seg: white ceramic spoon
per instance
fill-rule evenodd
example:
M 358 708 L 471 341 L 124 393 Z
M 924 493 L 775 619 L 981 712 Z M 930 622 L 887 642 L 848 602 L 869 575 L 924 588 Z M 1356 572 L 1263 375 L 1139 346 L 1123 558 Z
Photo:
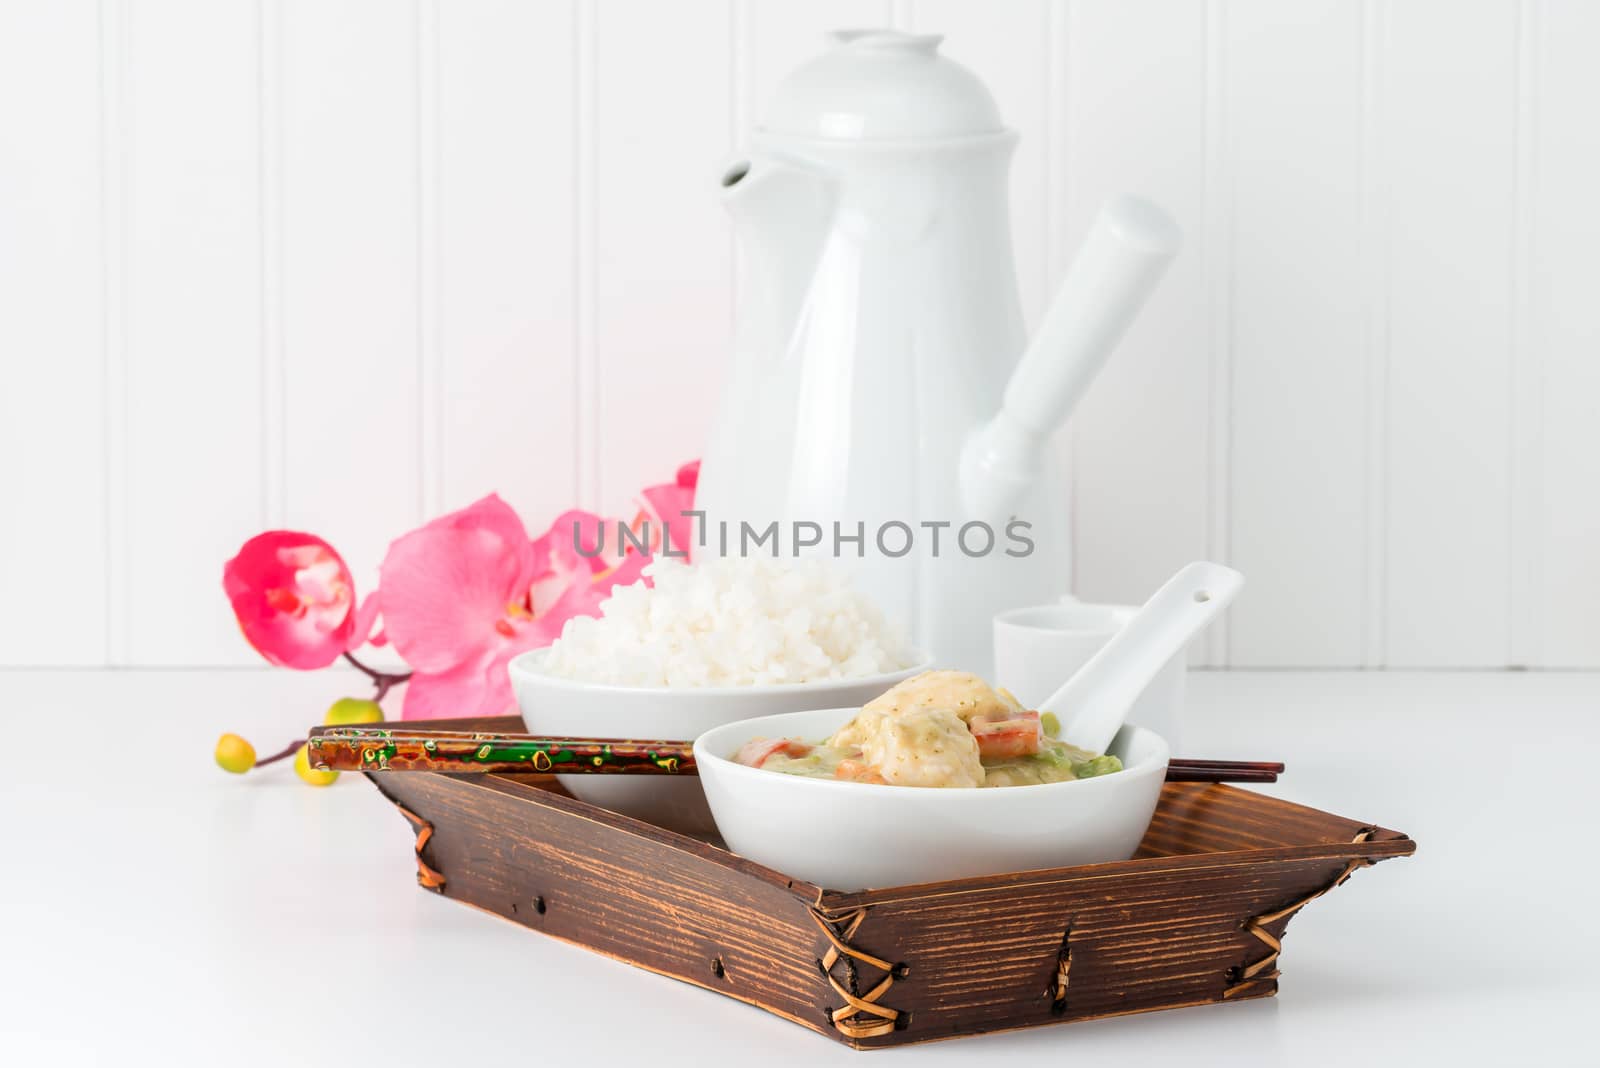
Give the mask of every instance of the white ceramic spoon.
M 1164 584 L 1126 625 L 1039 708 L 1040 712 L 1054 712 L 1063 724 L 1062 739 L 1072 745 L 1100 754 L 1106 751 L 1137 698 L 1166 663 L 1176 655 L 1230 603 L 1244 582 L 1241 573 L 1207 561 L 1187 565 Z

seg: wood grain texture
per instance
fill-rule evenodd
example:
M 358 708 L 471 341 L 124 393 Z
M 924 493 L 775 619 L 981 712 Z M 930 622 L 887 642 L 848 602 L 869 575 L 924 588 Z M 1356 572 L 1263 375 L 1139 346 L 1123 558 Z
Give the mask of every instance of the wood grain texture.
M 807 905 L 821 892 L 702 843 L 618 817 L 514 776 L 452 777 L 417 774 L 372 779 L 381 792 L 434 826 L 422 857 L 446 879 L 439 892 L 570 942 L 756 1004 L 820 1031 L 823 1027 L 816 961 L 822 951 Z
M 605 811 L 553 790 L 547 776 L 449 776 L 421 773 L 370 778 L 414 822 L 424 883 L 439 893 L 620 960 L 754 1004 L 850 1046 L 869 1048 L 1220 1001 L 1246 968 L 1267 956 L 1268 947 L 1245 927 L 1256 916 L 1275 940 L 1295 914 L 1273 915 L 1335 883 L 1351 864 L 1410 854 L 1415 845 L 1403 834 L 1230 787 L 1169 784 L 1138 856 L 1124 862 L 841 893 L 796 880 L 706 843 Z M 885 1007 L 894 1017 L 881 1033 L 854 1039 L 834 1019 L 845 1006 L 838 990 Z M 1266 971 L 1229 1001 L 1276 993 L 1276 971 Z M 455 722 L 462 729 L 511 730 L 521 725 L 515 716 Z M 832 953 L 824 922 L 864 961 Z

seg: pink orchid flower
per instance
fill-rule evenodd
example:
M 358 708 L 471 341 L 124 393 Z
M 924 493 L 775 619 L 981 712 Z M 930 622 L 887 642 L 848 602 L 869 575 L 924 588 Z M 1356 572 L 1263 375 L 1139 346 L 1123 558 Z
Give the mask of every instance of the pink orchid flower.
M 534 544 L 539 571 L 531 590 L 536 616 L 553 618 L 558 629 L 576 615 L 597 616 L 614 587 L 641 581 L 643 569 L 663 547 L 663 531 L 671 531 L 667 534 L 673 556 L 688 559 L 693 534 L 691 517 L 683 514 L 692 508 L 700 461 L 694 461 L 681 466 L 673 483 L 648 487 L 641 492 L 638 511 L 630 527 L 634 538 L 622 541 L 617 528 L 621 520 L 604 520 L 593 513 L 574 509 L 560 515 Z
M 639 511 L 632 525 L 635 533 L 648 535 L 648 551 L 653 555 L 666 545 L 674 557 L 687 558 L 693 549 L 694 522 L 687 512 L 692 508 L 700 465 L 698 460 L 680 466 L 674 482 L 645 488 L 640 494 Z
M 503 500 L 493 494 L 460 511 L 440 518 L 392 543 L 379 577 L 386 637 L 414 671 L 406 689 L 403 719 L 505 714 L 515 708 L 506 665 L 516 654 L 550 644 L 573 615 L 593 615 L 615 585 L 636 582 L 648 558 L 636 554 L 616 564 L 578 554 L 573 538 L 587 551 L 595 550 L 601 520 L 584 512 L 566 512 L 539 541 L 530 542 L 521 520 Z
M 250 539 L 224 567 L 224 587 L 245 638 L 269 663 L 305 671 L 327 666 L 345 652 L 360 647 L 368 639 L 377 611 L 378 601 L 374 595 L 357 609 L 353 578 L 343 559 L 326 541 L 311 534 L 287 531 L 269 531 Z
M 536 625 L 527 596 L 534 573 L 534 552 L 520 519 L 504 501 L 493 494 L 468 507 L 435 520 L 393 542 L 379 570 L 385 636 L 414 671 L 406 689 L 403 717 L 494 715 L 506 712 L 511 704 L 510 688 L 502 667 L 513 655 L 550 640 L 542 622 Z
M 571 510 L 560 515 L 533 544 L 537 572 L 530 593 L 537 615 L 556 620 L 557 634 L 568 618 L 579 615 L 598 615 L 600 605 L 610 594 L 613 587 L 637 582 L 650 556 L 628 551 L 620 557 L 614 552 L 617 544 L 616 521 L 608 521 L 587 511 Z

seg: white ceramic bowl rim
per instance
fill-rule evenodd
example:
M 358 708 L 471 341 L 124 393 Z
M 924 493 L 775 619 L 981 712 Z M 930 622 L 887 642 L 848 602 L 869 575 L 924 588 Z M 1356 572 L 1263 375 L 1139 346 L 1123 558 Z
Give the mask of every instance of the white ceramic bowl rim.
M 831 688 L 854 688 L 871 685 L 878 680 L 892 686 L 892 681 L 931 670 L 935 664 L 932 658 L 917 650 L 912 650 L 915 662 L 910 666 L 883 673 L 791 683 L 706 687 L 644 687 L 590 682 L 546 673 L 541 668 L 542 661 L 549 649 L 545 647 L 521 653 L 509 662 L 508 669 L 513 676 L 520 674 L 538 681 L 541 685 L 590 693 L 633 694 L 679 694 L 709 697 L 740 695 L 758 695 L 816 692 L 820 694 Z
M 985 803 L 972 798 L 1001 795 L 1022 796 L 1041 796 L 1047 791 L 1102 789 L 1114 788 L 1116 775 L 1145 772 L 1157 765 L 1166 766 L 1171 752 L 1160 735 L 1150 729 L 1128 724 L 1122 730 L 1134 732 L 1129 741 L 1145 734 L 1161 743 L 1154 753 L 1114 774 L 1054 783 L 991 788 L 950 788 L 888 787 L 881 784 L 861 783 L 796 775 L 783 775 L 786 780 L 807 784 L 804 788 L 867 791 L 875 794 L 889 788 L 897 795 L 907 795 L 930 799 L 925 803 Z M 738 721 L 711 729 L 695 740 L 693 749 L 697 763 L 718 762 L 735 776 L 772 776 L 782 774 L 740 764 L 712 750 L 708 741 L 719 735 L 755 728 L 766 721 L 830 710 L 846 715 L 837 725 L 841 725 L 859 709 L 845 708 L 781 714 Z M 762 736 L 758 733 L 746 736 L 743 741 Z

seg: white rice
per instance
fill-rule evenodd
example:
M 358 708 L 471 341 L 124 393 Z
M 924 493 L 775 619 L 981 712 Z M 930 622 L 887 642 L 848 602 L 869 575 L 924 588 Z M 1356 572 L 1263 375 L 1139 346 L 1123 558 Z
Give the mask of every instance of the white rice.
M 543 661 L 543 670 L 552 675 L 600 684 L 681 688 L 785 684 L 856 678 L 911 667 L 913 654 L 873 602 L 850 586 L 837 569 L 815 560 L 788 561 L 755 557 L 718 559 L 691 565 L 663 557 L 645 568 L 654 588 L 641 582 L 615 589 L 597 617 L 571 618 Z

